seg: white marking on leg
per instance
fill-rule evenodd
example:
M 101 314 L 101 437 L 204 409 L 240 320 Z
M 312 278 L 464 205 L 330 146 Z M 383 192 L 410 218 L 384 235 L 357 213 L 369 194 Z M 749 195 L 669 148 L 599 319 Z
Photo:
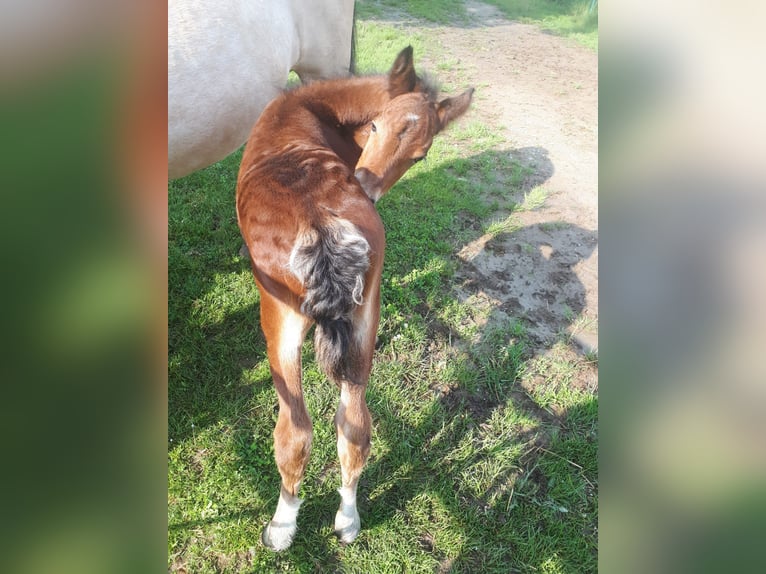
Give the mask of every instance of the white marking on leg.
M 279 501 L 274 516 L 264 529 L 262 536 L 263 543 L 268 547 L 277 551 L 283 550 L 289 547 L 297 528 L 297 516 L 302 500 L 297 497 L 300 482 L 294 486 L 296 496 L 291 496 L 281 489 Z M 292 369 L 294 375 L 300 376 L 300 348 L 307 329 L 307 322 L 303 317 L 291 310 L 283 312 L 278 344 L 278 356 L 283 372 L 287 377 Z
M 347 449 L 347 442 L 346 435 L 349 434 L 350 427 L 345 414 L 349 407 L 351 400 L 351 395 L 349 390 L 348 383 L 344 382 L 341 387 L 340 402 L 339 409 L 338 411 L 342 418 L 343 422 L 339 430 L 338 443 L 339 455 L 343 452 L 345 453 Z
M 354 326 L 355 336 L 360 349 L 365 349 L 368 343 L 369 332 L 368 332 L 372 325 L 373 315 L 374 310 L 372 304 L 368 304 L 361 307 L 360 312 L 357 313 L 354 318 Z
M 348 383 L 343 383 L 341 387 L 340 400 L 340 405 L 344 410 L 348 408 L 351 399 L 351 395 L 349 390 Z
M 357 536 L 360 530 L 361 525 L 356 502 L 356 484 L 352 487 L 342 487 L 338 489 L 341 499 L 341 503 L 335 519 L 335 532 L 343 543 L 351 543 Z
M 280 495 L 279 501 L 273 518 L 265 528 L 262 537 L 264 544 L 274 550 L 279 551 L 286 549 L 291 545 L 293 537 L 297 529 L 297 517 L 299 509 L 303 501 L 300 498 L 285 496 L 284 490 Z
M 300 350 L 306 331 L 306 319 L 292 310 L 283 314 L 279 340 L 278 356 L 283 367 L 294 364 L 300 357 Z
M 341 497 L 341 502 L 335 518 L 335 532 L 343 543 L 350 543 L 356 538 L 360 530 L 361 524 L 356 502 L 356 494 L 357 486 L 356 482 L 351 486 L 345 486 L 350 480 L 342 467 L 342 477 L 344 485 L 337 489 Z M 339 458 L 343 461 L 348 449 L 348 441 L 346 437 L 349 430 L 349 424 L 346 419 L 345 412 L 350 406 L 352 398 L 348 383 L 344 382 L 341 387 L 339 413 L 342 423 L 339 428 L 338 441 L 338 448 Z

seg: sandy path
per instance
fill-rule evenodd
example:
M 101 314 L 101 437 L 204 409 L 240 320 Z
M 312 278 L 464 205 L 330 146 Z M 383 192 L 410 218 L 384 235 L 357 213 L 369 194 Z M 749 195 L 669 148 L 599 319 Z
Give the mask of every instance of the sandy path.
M 485 236 L 465 246 L 459 255 L 465 263 L 459 273 L 465 297 L 484 297 L 493 308 L 493 318 L 502 320 L 504 316 L 525 317 L 537 342 L 546 348 L 563 332 L 568 332 L 583 351 L 592 351 L 598 348 L 598 134 L 597 54 L 573 42 L 541 31 L 536 27 L 506 20 L 494 7 L 471 1 L 468 7 L 474 18 L 475 26 L 428 28 L 441 44 L 446 57 L 456 59 L 462 68 L 459 80 L 479 87 L 472 114 L 502 131 L 506 141 L 500 148 L 533 170 L 524 186 L 526 192 L 540 184 L 548 194 L 544 207 L 514 215 L 522 229 L 492 238 Z

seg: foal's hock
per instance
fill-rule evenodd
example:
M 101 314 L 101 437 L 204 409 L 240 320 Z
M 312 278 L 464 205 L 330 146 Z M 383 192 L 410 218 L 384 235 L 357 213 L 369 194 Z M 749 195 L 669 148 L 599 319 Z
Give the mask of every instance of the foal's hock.
M 399 53 L 388 75 L 333 80 L 312 84 L 281 95 L 267 106 L 250 135 L 239 172 L 236 203 L 240 230 L 250 253 L 254 276 L 261 295 L 261 318 L 272 375 L 279 401 L 279 413 L 274 434 L 275 459 L 282 479 L 277 511 L 262 533 L 262 543 L 275 550 L 287 549 L 293 540 L 300 501 L 298 493 L 310 452 L 313 426 L 304 402 L 301 381 L 301 345 L 309 328 L 316 323 L 314 340 L 318 365 L 340 388 L 340 403 L 335 417 L 342 476 L 341 503 L 335 519 L 335 531 L 343 542 L 353 542 L 361 527 L 356 502 L 357 483 L 370 451 L 371 420 L 364 395 L 371 369 L 380 311 L 380 286 L 385 243 L 384 227 L 374 205 L 415 162 L 425 157 L 436 134 L 470 107 L 473 88 L 457 97 L 436 101 L 435 92 L 414 73 L 411 46 Z

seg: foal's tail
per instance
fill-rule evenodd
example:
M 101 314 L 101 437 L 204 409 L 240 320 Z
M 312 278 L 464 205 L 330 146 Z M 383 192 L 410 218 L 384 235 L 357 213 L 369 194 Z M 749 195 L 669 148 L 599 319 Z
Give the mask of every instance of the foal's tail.
M 300 235 L 290 256 L 289 269 L 304 285 L 306 294 L 300 311 L 317 322 L 315 333 L 315 350 L 318 362 L 327 375 L 336 380 L 347 379 L 352 375 L 358 354 L 352 324 L 352 314 L 357 305 L 361 305 L 364 287 L 364 278 L 369 266 L 369 244 L 352 222 L 335 217 L 328 224 L 308 230 Z

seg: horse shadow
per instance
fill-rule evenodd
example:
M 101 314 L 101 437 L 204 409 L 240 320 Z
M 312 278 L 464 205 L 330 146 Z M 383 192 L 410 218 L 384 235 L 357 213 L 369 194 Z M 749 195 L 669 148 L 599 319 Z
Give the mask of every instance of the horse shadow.
M 434 399 L 422 424 L 414 428 L 404 424 L 395 409 L 378 410 L 373 415 L 379 438 L 394 449 L 382 458 L 372 457 L 360 482 L 360 507 L 364 525 L 373 528 L 405 512 L 408 501 L 424 494 L 437 498 L 455 517 L 465 513 L 465 504 L 499 528 L 512 528 L 515 520 L 506 507 L 515 484 L 526 481 L 530 489 L 544 497 L 547 483 L 535 464 L 553 434 L 568 433 L 593 405 L 588 403 L 561 409 L 542 408 L 530 397 L 530 390 L 519 385 L 521 366 L 559 345 L 580 356 L 595 351 L 577 339 L 577 326 L 587 316 L 586 289 L 577 274 L 576 265 L 593 255 L 598 239 L 597 233 L 560 220 L 517 227 L 513 223 L 513 205 L 523 204 L 524 197 L 546 181 L 555 171 L 543 148 L 523 148 L 510 151 L 511 156 L 534 168 L 508 196 L 510 217 L 495 231 L 489 231 L 473 218 L 455 218 L 465 229 L 452 229 L 457 236 L 468 230 L 467 240 L 453 246 L 450 259 L 454 267 L 454 279 L 445 296 L 476 310 L 476 315 L 468 318 L 469 330 L 444 317 L 443 302 L 423 299 L 415 308 L 427 327 L 428 353 L 437 353 L 448 346 L 464 357 L 466 369 L 476 375 L 470 383 L 459 377 L 430 385 Z M 514 434 L 510 440 L 526 447 L 517 462 L 497 474 L 482 497 L 461 484 L 464 471 L 478 461 L 460 453 L 457 445 L 490 425 L 494 412 L 511 404 L 535 422 Z M 492 151 L 468 158 L 473 165 L 502 164 L 509 152 Z M 446 569 L 480 563 L 476 550 L 444 563 Z M 397 482 L 371 499 L 367 494 L 390 476 L 397 476 Z M 385 404 L 376 386 L 371 384 L 368 391 L 371 403 Z M 424 534 L 419 545 L 427 552 L 437 551 L 433 542 Z M 396 439 L 403 436 L 419 437 L 414 445 Z M 410 187 L 419 189 L 423 185 L 415 178 Z M 501 187 L 511 178 L 498 175 Z M 402 225 L 418 226 L 418 221 L 410 219 Z M 414 269 L 404 268 L 399 273 L 408 275 Z M 435 176 L 431 171 L 421 176 L 425 179 Z M 451 171 L 454 167 L 447 165 L 437 169 Z M 385 347 L 379 351 L 385 361 Z
M 543 491 L 547 487 L 535 466 L 536 455 L 546 447 L 550 429 L 567 433 L 570 423 L 582 417 L 581 406 L 555 411 L 539 407 L 518 383 L 521 365 L 561 343 L 578 348 L 566 331 L 584 314 L 586 290 L 573 267 L 592 253 L 598 239 L 595 233 L 564 222 L 518 226 L 513 225 L 514 208 L 555 172 L 544 148 L 522 148 L 513 150 L 495 150 L 439 165 L 397 184 L 391 193 L 418 195 L 434 177 L 443 176 L 466 192 L 484 193 L 493 210 L 511 223 L 488 231 L 486 221 L 469 212 L 455 212 L 451 227 L 424 241 L 449 243 L 447 258 L 454 271 L 450 285 L 443 289 L 444 300 L 429 298 L 416 287 L 410 294 L 417 302 L 411 310 L 425 326 L 427 343 L 422 353 L 451 349 L 463 357 L 464 373 L 452 380 L 441 380 L 429 387 L 431 398 L 422 423 L 413 427 L 403 422 L 395 406 L 389 409 L 383 392 L 371 381 L 368 391 L 376 437 L 392 448 L 379 456 L 374 449 L 359 484 L 359 508 L 364 529 L 354 545 L 366 546 L 365 529 L 373 529 L 404 513 L 408 502 L 421 495 L 434 496 L 456 518 L 465 512 L 465 504 L 499 528 L 513 528 L 516 519 L 507 509 L 514 484 L 522 480 Z M 234 429 L 235 453 L 264 506 L 202 520 L 172 524 L 174 530 L 245 518 L 261 526 L 270 518 L 278 492 L 279 476 L 275 465 L 261 452 L 254 467 L 253 436 L 260 448 L 271 440 L 252 419 L 276 419 L 276 399 L 269 412 L 251 413 L 247 405 L 269 398 L 274 390 L 267 370 L 245 385 L 236 383 L 265 356 L 265 342 L 260 330 L 256 301 L 224 316 L 218 323 L 200 327 L 195 318 L 195 301 L 210 292 L 219 274 L 250 272 L 247 258 L 228 258 L 206 267 L 193 284 L 170 292 L 182 300 L 171 308 L 170 348 L 174 358 L 170 363 L 169 434 L 173 441 L 189 440 L 202 428 L 223 423 Z M 532 423 L 508 439 L 526 447 L 517 462 L 497 474 L 485 496 L 478 496 L 463 486 L 461 475 L 472 462 L 456 454 L 456 445 L 490 423 L 494 412 L 511 403 L 524 411 Z M 342 568 L 342 549 L 329 537 L 338 497 L 306 497 L 293 547 L 273 559 L 277 562 L 314 562 L 318 552 L 324 557 L 323 568 Z M 235 254 L 242 243 L 232 211 L 220 216 L 222 229 L 216 253 Z M 471 549 L 449 562 L 425 533 L 417 540 L 422 549 L 445 561 L 445 569 L 476 563 L 481 558 Z M 449 299 L 476 309 L 468 335 L 443 312 Z M 417 217 L 387 219 L 384 198 L 381 208 L 389 237 L 422 231 Z M 381 333 L 375 362 L 391 362 L 395 334 Z M 406 259 L 391 275 L 405 276 L 419 269 Z M 443 282 L 443 276 L 437 270 L 420 273 L 425 283 Z M 248 352 L 227 352 L 227 340 L 245 342 Z M 335 460 L 322 480 L 336 480 L 340 472 Z M 429 199 L 431 209 L 452 209 L 453 203 Z M 195 252 L 180 250 L 174 259 L 183 266 Z M 496 170 L 487 184 L 486 165 L 507 166 Z M 210 345 L 212 352 L 199 354 L 200 346 Z M 307 517 L 320 517 L 320 523 L 307 524 Z M 437 473 L 441 476 L 436 487 L 431 478 Z M 385 306 L 387 286 L 384 280 L 383 301 Z

